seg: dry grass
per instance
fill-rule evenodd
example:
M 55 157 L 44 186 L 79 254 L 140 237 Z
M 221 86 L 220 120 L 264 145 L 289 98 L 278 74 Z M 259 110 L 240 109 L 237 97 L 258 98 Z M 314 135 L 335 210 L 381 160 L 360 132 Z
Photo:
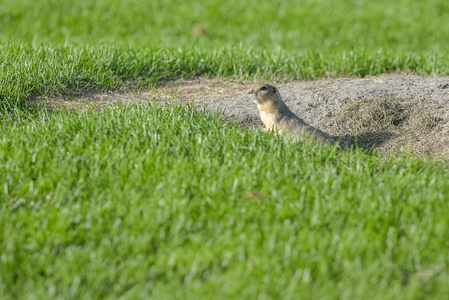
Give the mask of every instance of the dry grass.
M 436 116 L 438 112 L 437 110 L 429 110 L 424 104 L 426 100 L 422 98 L 413 98 L 405 100 L 399 99 L 393 96 L 386 96 L 368 100 L 363 100 L 351 103 L 342 109 L 342 112 L 335 117 L 334 124 L 339 132 L 346 132 L 353 136 L 356 136 L 358 145 L 363 148 L 368 149 L 376 147 L 378 151 L 384 152 L 399 151 L 409 151 L 413 154 L 419 156 L 427 155 L 433 152 L 430 148 L 434 148 L 429 141 L 423 143 L 423 137 L 428 139 L 434 129 L 444 120 Z

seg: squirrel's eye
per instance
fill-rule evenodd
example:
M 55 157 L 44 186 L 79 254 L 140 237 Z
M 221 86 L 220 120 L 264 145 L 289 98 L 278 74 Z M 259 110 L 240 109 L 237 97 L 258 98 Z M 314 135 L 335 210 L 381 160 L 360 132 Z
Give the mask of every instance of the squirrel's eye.
M 273 91 L 273 93 L 276 93 L 276 88 L 274 88 Z
M 262 86 L 261 89 L 262 90 L 266 90 L 269 89 L 265 86 Z

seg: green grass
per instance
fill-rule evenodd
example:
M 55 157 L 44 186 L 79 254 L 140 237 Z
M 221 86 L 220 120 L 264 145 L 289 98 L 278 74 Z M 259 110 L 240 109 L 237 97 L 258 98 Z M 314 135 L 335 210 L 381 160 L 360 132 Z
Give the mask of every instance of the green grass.
M 407 299 L 446 298 L 449 293 L 449 206 L 449 164 L 406 157 L 368 156 L 360 151 L 338 152 L 331 148 L 292 141 L 223 123 L 219 117 L 179 107 L 162 109 L 147 105 L 124 107 L 99 112 L 52 112 L 23 106 L 28 97 L 60 95 L 67 96 L 93 90 L 140 90 L 174 78 L 213 77 L 274 80 L 281 78 L 311 79 L 320 77 L 363 76 L 395 72 L 428 75 L 449 75 L 449 21 L 449 3 L 443 0 L 361 1 L 232 1 L 54 0 L 0 1 L 0 299 L 7 299 L 202 298 Z
M 148 104 L 90 113 L 40 113 L 27 123 L 16 125 L 9 122 L 2 124 L 0 146 L 0 297 L 4 299 L 31 298 L 45 299 L 49 297 L 68 299 L 118 297 L 129 299 L 153 297 L 158 299 L 175 297 L 234 298 L 264 296 L 270 298 L 388 298 L 411 299 L 445 297 L 449 292 L 448 262 L 449 228 L 448 213 L 449 174 L 447 165 L 408 158 L 383 158 L 365 155 L 361 152 L 336 152 L 334 148 L 298 143 L 252 130 L 245 130 L 222 122 L 220 117 L 178 107 L 161 109 Z M 426 271 L 434 274 L 426 279 L 421 277 Z
M 441 0 L 362 1 L 348 0 L 329 1 L 325 0 L 298 0 L 262 2 L 254 0 L 244 1 L 232 0 L 224 2 L 217 0 L 190 1 L 176 0 L 153 1 L 137 0 L 100 0 L 96 1 L 84 0 L 48 0 L 44 1 L 23 0 L 15 2 L 3 1 L 0 5 L 0 38 L 7 42 L 10 38 L 39 43 L 62 43 L 97 44 L 101 42 L 124 45 L 145 46 L 161 45 L 166 46 L 195 45 L 218 47 L 242 44 L 244 48 L 252 47 L 272 50 L 278 48 L 295 52 L 314 49 L 320 52 L 325 50 L 384 49 L 398 50 L 402 52 L 435 50 L 444 51 L 449 47 L 447 36 L 449 29 L 449 5 L 447 1 Z M 203 37 L 195 35 L 195 29 L 199 26 L 203 26 L 207 32 Z
M 413 72 L 423 75 L 449 75 L 449 59 L 447 55 L 449 24 L 449 4 L 444 0 L 423 1 L 419 0 L 395 1 L 329 1 L 325 0 L 287 1 L 260 3 L 256 1 L 226 1 L 210 0 L 197 2 L 174 0 L 162 1 L 76 0 L 66 1 L 54 0 L 46 1 L 24 0 L 19 2 L 3 1 L 0 4 L 0 101 L 10 104 L 21 103 L 29 96 L 73 93 L 90 89 L 138 89 L 168 79 L 198 76 L 272 79 L 287 76 L 299 79 L 344 76 L 362 76 L 396 72 Z M 199 27 L 206 29 L 206 35 L 194 34 Z
M 321 54 L 313 51 L 300 54 L 287 53 L 283 51 L 260 51 L 244 49 L 240 47 L 232 47 L 217 49 L 200 49 L 192 47 L 178 48 L 120 48 L 109 46 L 35 46 L 17 43 L 9 43 L 0 47 L 0 101 L 10 103 L 23 103 L 29 96 L 38 96 L 65 95 L 95 89 L 110 90 L 147 88 L 163 80 L 179 78 L 206 77 L 231 77 L 238 79 L 260 78 L 271 80 L 287 75 L 299 79 L 308 79 L 329 76 L 362 76 L 401 71 L 422 74 L 449 75 L 449 60 L 445 54 L 420 56 L 409 53 L 399 54 L 367 51 L 358 53 L 349 51 Z

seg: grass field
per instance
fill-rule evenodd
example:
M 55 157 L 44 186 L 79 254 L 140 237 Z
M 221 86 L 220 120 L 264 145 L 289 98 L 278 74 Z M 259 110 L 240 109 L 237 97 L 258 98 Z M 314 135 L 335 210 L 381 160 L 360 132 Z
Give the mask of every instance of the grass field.
M 292 78 L 307 79 L 331 76 L 362 76 L 395 72 L 399 70 L 421 74 L 449 74 L 449 60 L 445 60 L 446 55 L 438 55 L 421 56 L 409 53 L 392 55 L 378 54 L 367 52 L 357 53 L 353 52 L 329 54 L 308 53 L 302 54 L 287 54 L 281 51 L 268 52 L 264 51 L 244 50 L 240 47 L 202 50 L 190 47 L 178 49 L 166 48 L 144 49 L 124 49 L 107 46 L 84 46 L 80 47 L 68 46 L 34 46 L 12 43 L 0 46 L 0 86 L 1 90 L 0 99 L 10 104 L 23 103 L 26 98 L 32 95 L 41 95 L 50 96 L 56 94 L 68 95 L 94 89 L 111 90 L 125 90 L 147 88 L 163 80 L 179 78 L 191 78 L 199 76 L 210 77 L 231 77 L 237 80 L 256 78 L 271 80 L 288 75 Z
M 418 0 L 386 1 L 341 0 L 337 1 L 317 0 L 260 2 L 255 0 L 243 1 L 232 0 L 225 3 L 217 0 L 205 0 L 196 2 L 177 0 L 155 1 L 133 0 L 101 0 L 93 2 L 88 0 L 53 0 L 43 1 L 24 0 L 16 2 L 4 1 L 0 5 L 0 37 L 7 42 L 11 38 L 38 43 L 58 43 L 97 44 L 103 42 L 116 45 L 147 46 L 161 45 L 166 46 L 195 45 L 218 48 L 242 44 L 244 48 L 249 47 L 272 50 L 278 48 L 294 52 L 309 50 L 323 51 L 373 49 L 396 50 L 400 52 L 420 52 L 430 50 L 443 51 L 449 47 L 447 36 L 448 29 L 449 5 L 447 1 L 433 0 L 423 2 Z
M 298 143 L 225 124 L 220 118 L 178 107 L 164 110 L 151 106 L 137 106 L 95 113 L 63 113 L 52 116 L 42 113 L 24 126 L 5 125 L 0 143 L 0 170 L 2 186 L 1 235 L 7 239 L 2 244 L 0 293 L 13 298 L 50 295 L 58 298 L 111 297 L 139 298 L 148 295 L 156 298 L 198 296 L 209 298 L 264 295 L 268 297 L 281 298 L 297 295 L 334 298 L 422 297 L 448 294 L 448 205 L 449 174 L 447 165 L 404 158 L 381 158 L 366 155 L 358 151 L 336 153 L 335 149 Z
M 449 75 L 449 65 L 447 32 L 449 32 L 449 4 L 442 0 L 426 1 L 413 0 L 392 2 L 386 1 L 285 1 L 271 4 L 254 1 L 229 1 L 225 3 L 215 0 L 203 1 L 196 3 L 176 0 L 164 1 L 73 0 L 69 1 L 41 1 L 26 0 L 18 2 L 4 1 L 0 3 L 0 39 L 3 43 L 0 48 L 0 100 L 14 103 L 32 95 L 48 95 L 56 92 L 67 93 L 88 89 L 117 89 L 132 86 L 138 88 L 164 80 L 181 77 L 188 78 L 195 76 L 232 76 L 237 79 L 248 78 L 280 78 L 284 75 L 299 79 L 342 76 L 363 76 L 394 72 L 414 72 L 418 74 Z
M 446 1 L 285 1 L 268 4 L 255 1 L 114 1 L 0 1 L 0 299 L 205 298 L 408 299 L 445 298 L 449 293 L 449 195 L 449 171 L 447 162 L 399 155 L 384 157 L 364 154 L 360 150 L 338 152 L 333 148 L 294 142 L 253 130 L 224 123 L 221 117 L 181 107 L 161 108 L 151 105 L 122 106 L 100 112 L 53 112 L 24 106 L 26 98 L 34 96 L 68 95 L 94 90 L 132 90 L 148 88 L 164 80 L 202 76 L 241 79 L 311 78 L 406 72 L 428 75 L 449 75 L 448 45 L 449 5 Z

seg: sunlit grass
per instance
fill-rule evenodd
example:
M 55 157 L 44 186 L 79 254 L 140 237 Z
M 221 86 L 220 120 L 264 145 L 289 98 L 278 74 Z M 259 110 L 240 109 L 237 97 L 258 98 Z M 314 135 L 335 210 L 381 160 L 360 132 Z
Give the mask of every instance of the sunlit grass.
M 449 177 L 447 163 L 410 158 L 370 156 L 359 150 L 348 152 L 290 140 L 224 123 L 221 117 L 178 106 L 164 109 L 150 105 L 124 106 L 100 112 L 52 112 L 23 106 L 28 98 L 36 96 L 69 95 L 95 90 L 137 90 L 151 87 L 165 80 L 198 77 L 225 77 L 230 80 L 253 79 L 277 80 L 404 73 L 427 75 L 449 75 L 448 55 L 449 2 L 440 0 L 368 1 L 285 1 L 281 2 L 231 1 L 56 0 L 44 1 L 0 1 L 0 299 L 101 299 L 108 298 L 141 299 L 190 298 L 397 299 L 446 298 L 449 293 L 448 253 Z
M 363 298 L 445 296 L 448 292 L 448 212 L 449 174 L 446 165 L 406 158 L 383 158 L 365 155 L 361 152 L 336 152 L 334 148 L 292 142 L 281 138 L 223 123 L 220 117 L 178 107 L 162 109 L 147 104 L 89 113 L 39 113 L 33 120 L 21 125 L 3 124 L 0 142 L 0 250 L 0 295 L 7 298 L 30 297 L 47 298 L 162 297 L 229 297 L 263 295 L 278 298 L 298 296 Z
M 111 46 L 40 46 L 36 47 L 26 44 L 10 43 L 0 47 L 0 101 L 23 103 L 28 97 L 41 95 L 50 96 L 54 94 L 65 95 L 95 89 L 110 90 L 147 88 L 163 80 L 179 78 L 192 78 L 197 76 L 210 77 L 231 77 L 237 80 L 243 79 L 260 78 L 268 80 L 282 79 L 285 75 L 298 79 L 309 79 L 323 77 L 373 75 L 392 72 L 412 72 L 419 74 L 449 75 L 449 61 L 445 55 L 429 55 L 400 54 L 368 51 L 359 53 L 348 51 L 320 54 L 315 51 L 295 54 L 281 51 L 263 51 L 249 50 L 239 47 L 215 49 L 181 48 L 119 48 Z
M 285 78 L 307 79 L 324 77 L 373 75 L 395 72 L 411 72 L 423 75 L 449 75 L 447 52 L 449 41 L 446 37 L 449 27 L 449 7 L 447 1 L 437 0 L 428 1 L 408 0 L 392 3 L 388 1 L 292 1 L 272 3 L 209 0 L 198 2 L 173 0 L 163 1 L 132 0 L 128 1 L 108 0 L 94 1 L 81 0 L 61 1 L 38 1 L 27 0 L 18 2 L 2 1 L 0 8 L 0 101 L 23 103 L 26 98 L 35 95 L 65 94 L 93 89 L 140 89 L 167 79 L 199 76 L 214 77 L 221 76 L 239 79 L 254 78 L 266 79 Z
M 235 46 L 240 44 L 245 48 L 252 47 L 258 50 L 266 49 L 271 51 L 277 48 L 296 53 L 313 50 L 320 52 L 332 51 L 372 49 L 397 50 L 402 53 L 434 50 L 444 52 L 449 46 L 447 35 L 449 31 L 449 3 L 444 0 L 361 1 L 345 0 L 332 1 L 324 0 L 299 0 L 262 2 L 254 0 L 243 1 L 233 0 L 224 2 L 217 0 L 190 1 L 176 0 L 153 1 L 137 0 L 93 0 L 48 0 L 44 1 L 22 0 L 20 1 L 1 1 L 0 6 L 0 39 L 4 41 L 15 39 L 26 42 L 60 44 L 66 43 L 85 44 L 98 44 L 104 42 L 124 46 L 189 46 L 193 44 L 205 47 L 221 48 L 225 46 Z

